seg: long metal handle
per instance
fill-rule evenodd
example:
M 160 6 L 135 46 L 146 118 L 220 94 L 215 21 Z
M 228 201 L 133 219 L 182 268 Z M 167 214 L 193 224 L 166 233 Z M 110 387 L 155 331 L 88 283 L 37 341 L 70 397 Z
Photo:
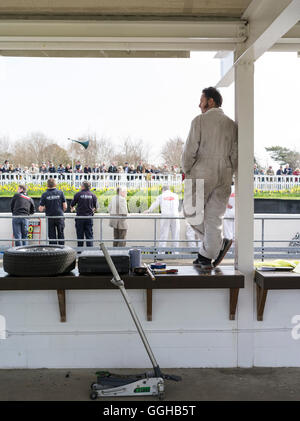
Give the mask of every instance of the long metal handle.
M 130 300 L 130 298 L 124 286 L 124 282 L 122 281 L 112 260 L 106 248 L 104 243 L 100 243 L 100 247 L 102 251 L 113 274 L 114 278 L 112 281 L 114 284 L 118 286 L 125 301 L 129 310 L 136 327 L 150 359 L 152 363 L 154 370 L 158 373 L 160 372 L 159 367 L 145 334 L 140 322 L 137 316 L 134 308 Z
M 124 283 L 121 279 L 111 258 L 103 242 L 101 242 L 100 245 L 100 247 L 109 266 L 113 275 L 113 279 L 110 281 L 115 285 L 120 286 L 124 285 Z

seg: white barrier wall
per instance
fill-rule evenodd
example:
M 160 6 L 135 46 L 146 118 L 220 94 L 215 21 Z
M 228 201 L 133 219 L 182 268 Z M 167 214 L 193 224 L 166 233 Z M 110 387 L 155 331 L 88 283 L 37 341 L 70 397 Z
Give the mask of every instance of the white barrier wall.
M 132 244 L 141 246 L 143 245 L 154 246 L 154 239 L 155 223 L 151 216 L 161 216 L 158 214 L 152 214 L 148 216 L 144 215 L 147 219 L 133 219 L 128 221 L 129 227 L 127 234 L 127 240 L 135 240 Z M 11 213 L 0 213 L 0 224 L 1 228 L 0 233 L 0 246 L 13 246 L 12 231 L 12 220 Z M 76 239 L 75 220 L 67 217 L 65 220 L 65 238 L 74 240 L 71 242 L 67 241 L 65 245 L 76 246 L 77 244 Z M 102 224 L 102 239 L 107 240 L 113 240 L 113 229 L 109 225 L 109 219 L 103 219 Z M 93 228 L 94 234 L 94 239 L 99 241 L 93 246 L 98 247 L 101 236 L 101 224 L 100 219 L 94 218 L 94 224 Z M 46 237 L 46 224 L 45 219 L 41 219 L 41 243 L 45 243 Z M 180 220 L 180 239 L 185 240 L 186 225 L 184 220 Z M 157 239 L 159 239 L 160 225 L 160 221 L 157 219 Z M 34 234 L 34 244 L 38 243 L 39 236 Z M 152 241 L 146 242 L 135 242 L 138 240 L 146 240 L 148 239 Z M 132 217 L 136 216 L 140 217 L 142 214 L 132 214 L 129 215 Z M 39 216 L 44 217 L 43 213 L 38 213 L 33 216 Z M 75 214 L 65 214 L 68 216 L 72 215 L 75 219 Z M 1 219 L 1 216 L 5 216 L 9 218 Z M 34 217 L 31 221 L 37 221 Z M 188 246 L 184 242 L 182 246 Z M 109 214 L 102 214 L 107 217 Z M 130 242 L 128 242 L 127 246 L 130 246 Z M 107 244 L 112 246 L 112 242 Z M 101 216 L 101 214 L 96 215 Z
M 278 246 L 287 247 L 289 243 L 281 244 L 279 242 L 285 240 L 290 241 L 298 231 L 300 233 L 300 214 L 255 214 L 255 218 L 265 218 L 264 226 L 265 246 Z M 141 242 L 133 243 L 135 245 L 154 245 L 153 241 L 154 237 L 154 221 L 151 216 L 160 215 L 153 213 L 148 216 L 150 220 L 140 219 L 128 220 L 129 228 L 127 234 L 127 240 L 141 240 L 150 239 L 151 241 L 145 243 Z M 0 246 L 12 246 L 12 234 L 11 213 L 0 213 Z M 71 242 L 66 242 L 66 245 L 76 246 L 76 233 L 74 220 L 70 219 L 65 219 L 65 238 L 75 240 Z M 102 238 L 108 240 L 113 238 L 113 230 L 109 226 L 109 219 L 104 219 L 102 224 Z M 254 224 L 254 240 L 261 240 L 262 236 L 262 223 L 261 219 L 255 219 Z M 100 219 L 94 219 L 94 238 L 99 240 L 101 235 L 100 224 Z M 184 220 L 180 220 L 180 240 L 185 240 L 186 225 Z M 45 242 L 46 237 L 45 220 L 42 219 L 41 241 Z M 160 225 L 160 221 L 157 219 L 157 239 L 159 239 Z M 290 219 L 275 220 L 271 218 L 288 218 Z M 130 214 L 130 216 L 141 216 L 141 214 Z M 275 243 L 268 242 L 268 240 L 276 240 Z M 1 216 L 7 216 L 7 219 L 1 219 Z M 37 240 L 39 236 L 35 235 L 33 239 Z M 186 247 L 187 243 L 182 243 L 182 247 Z M 45 214 L 35 214 L 35 216 L 42 216 Z M 257 241 L 256 246 L 262 246 Z
M 36 368 L 91 367 L 95 368 L 150 367 L 150 363 L 119 291 L 66 291 L 67 323 L 60 322 L 56 291 L 0 291 L 0 314 L 6 318 L 7 339 L 0 339 L 0 368 Z M 160 366 L 165 367 L 236 367 L 238 358 L 238 342 L 246 332 L 239 329 L 239 303 L 235 322 L 228 319 L 229 290 L 210 289 L 212 290 L 153 290 L 153 322 L 146 322 L 146 291 L 129 290 L 130 296 L 143 325 Z M 264 314 L 264 320 L 260 322 L 256 321 L 256 308 L 255 297 L 253 304 L 253 333 L 254 342 L 252 366 L 300 366 L 300 341 L 292 338 L 292 329 L 298 327 L 291 322 L 294 315 L 300 314 L 300 290 L 286 291 L 269 291 Z M 289 232 L 286 227 L 281 231 L 276 223 L 276 237 L 288 236 L 300 227 L 292 221 Z M 142 230 L 144 236 L 148 235 L 143 221 L 139 221 L 140 225 L 128 228 L 130 235 L 136 235 Z M 9 231 L 9 224 L 5 223 L 5 236 Z M 240 297 L 246 292 L 241 288 Z M 74 228 L 69 226 L 66 233 Z

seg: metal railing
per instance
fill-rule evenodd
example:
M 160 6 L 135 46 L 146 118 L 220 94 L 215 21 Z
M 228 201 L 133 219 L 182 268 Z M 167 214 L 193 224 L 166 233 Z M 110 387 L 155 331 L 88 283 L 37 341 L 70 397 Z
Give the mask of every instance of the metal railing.
M 279 217 L 255 217 L 254 215 L 254 220 L 261 220 L 261 240 L 254 240 L 254 255 L 255 259 L 259 259 L 263 262 L 267 259 L 282 259 L 280 258 L 289 259 L 295 259 L 300 260 L 300 246 L 291 246 L 293 239 L 285 240 L 267 239 L 265 235 L 265 229 L 266 221 L 286 221 L 290 220 L 295 221 L 299 221 L 300 217 L 285 217 L 287 216 Z M 275 243 L 283 244 L 283 246 L 275 246 L 275 247 L 271 245 Z M 262 244 L 258 247 L 256 247 L 257 242 L 258 243 Z M 283 247 L 287 244 L 288 242 L 288 247 Z M 295 230 L 297 233 L 297 224 Z
M 87 219 L 100 220 L 98 235 L 94 235 L 94 240 L 71 238 L 56 241 L 63 241 L 66 245 L 80 241 L 89 241 L 93 242 L 93 247 L 87 249 L 99 249 L 99 242 L 111 243 L 114 241 L 125 241 L 122 239 L 104 238 L 103 231 L 103 225 L 104 221 L 114 219 L 141 220 L 153 221 L 153 235 L 150 239 L 144 238 L 125 239 L 128 246 L 119 249 L 127 250 L 134 247 L 140 248 L 143 254 L 155 259 L 188 259 L 195 258 L 195 253 L 199 252 L 197 247 L 188 247 L 188 243 L 193 241 L 188 239 L 164 240 L 158 239 L 158 228 L 157 223 L 159 220 L 174 219 L 184 220 L 184 216 L 174 217 L 169 217 L 158 215 L 138 215 L 120 216 L 100 215 L 96 214 L 90 217 L 66 214 L 60 218 L 69 219 Z M 267 259 L 281 258 L 290 259 L 300 259 L 300 246 L 291 246 L 292 239 L 286 240 L 270 239 L 266 238 L 266 221 L 284 221 L 291 220 L 297 222 L 295 225 L 295 232 L 300 229 L 300 224 L 297 228 L 300 217 L 270 217 L 254 216 L 254 221 L 261 221 L 261 239 L 254 239 L 254 258 L 263 261 Z M 60 217 L 51 217 L 40 214 L 36 214 L 27 218 L 30 220 L 37 219 L 41 219 L 45 221 L 45 233 L 42 240 L 45 244 L 49 244 L 48 231 L 48 220 Z M 2 238 L 0 241 L 0 250 L 2 252 L 12 245 L 3 245 L 4 242 L 12 242 L 12 238 Z M 235 250 L 233 245 L 226 256 L 226 259 L 233 259 Z M 74 244 L 72 247 L 79 251 L 86 250 L 86 247 L 78 247 Z M 0 219 L 12 219 L 12 216 L 4 215 L 0 215 Z M 161 247 L 159 242 L 165 242 L 171 246 Z M 35 244 L 37 240 L 27 240 L 29 244 Z M 172 247 L 173 242 L 179 243 L 180 247 Z M 232 218 L 223 218 L 225 219 L 232 220 Z M 13 218 L 22 218 L 22 216 L 17 217 Z
M 41 214 L 36 214 L 26 217 L 27 220 L 40 219 L 45 221 L 45 233 L 42 243 L 47 245 L 54 242 L 58 243 L 64 243 L 68 246 L 68 243 L 89 242 L 93 243 L 93 247 L 83 247 L 73 246 L 71 247 L 80 252 L 84 250 L 99 250 L 99 242 L 109 243 L 125 241 L 131 245 L 124 247 L 117 247 L 121 250 L 128 250 L 134 247 L 138 247 L 144 255 L 149 255 L 149 258 L 158 259 L 182 259 L 195 258 L 195 254 L 199 251 L 197 247 L 160 247 L 159 242 L 172 243 L 187 243 L 191 240 L 169 239 L 159 239 L 157 235 L 157 220 L 175 219 L 184 220 L 184 217 L 171 216 L 145 215 L 115 216 L 106 215 L 80 216 L 67 214 L 62 216 L 48 216 Z M 92 239 L 69 238 L 59 239 L 48 238 L 48 224 L 50 219 L 59 219 L 59 218 L 75 220 L 76 219 L 87 219 L 100 220 L 99 232 L 99 236 L 96 236 Z M 103 238 L 103 221 L 114 219 L 138 220 L 142 219 L 154 221 L 153 228 L 153 237 L 149 239 L 125 239 Z M 16 240 L 10 238 L 2 238 L 0 241 L 0 253 L 12 246 L 2 245 L 3 242 L 11 242 Z M 24 218 L 24 216 L 9 216 L 0 214 L 0 219 Z M 37 240 L 24 238 L 17 241 L 27 241 L 28 244 L 36 244 Z M 153 245 L 142 246 L 143 243 L 153 243 Z M 108 247 L 110 250 L 112 247 Z

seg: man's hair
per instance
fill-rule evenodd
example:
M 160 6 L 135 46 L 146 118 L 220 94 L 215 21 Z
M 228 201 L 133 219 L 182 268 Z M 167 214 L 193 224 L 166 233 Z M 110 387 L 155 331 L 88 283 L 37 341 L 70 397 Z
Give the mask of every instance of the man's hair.
M 51 178 L 47 180 L 47 186 L 48 188 L 52 188 L 56 187 L 56 181 L 52 178 Z
M 116 191 L 116 195 L 117 193 L 118 195 L 122 192 L 126 192 L 127 190 L 127 188 L 123 186 L 118 186 L 120 187 L 117 187 Z
M 83 181 L 82 184 L 82 188 L 83 186 L 85 190 L 90 190 L 91 186 L 91 184 L 87 181 Z
M 163 191 L 171 190 L 170 189 L 168 185 L 164 185 L 162 188 L 162 192 Z
M 23 190 L 21 191 L 24 193 L 26 193 L 27 189 L 28 188 L 24 185 L 20 184 L 18 187 Z
M 216 88 L 212 87 L 208 87 L 208 88 L 203 89 L 202 93 L 204 94 L 207 99 L 207 100 L 211 98 L 213 99 L 217 107 L 221 107 L 222 105 L 223 99 L 220 93 Z

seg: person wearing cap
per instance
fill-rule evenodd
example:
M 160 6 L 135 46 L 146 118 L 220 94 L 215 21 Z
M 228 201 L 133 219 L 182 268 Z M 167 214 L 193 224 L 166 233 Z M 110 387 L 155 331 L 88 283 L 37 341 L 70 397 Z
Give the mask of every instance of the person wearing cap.
M 81 191 L 75 194 L 73 199 L 71 202 L 71 212 L 74 212 L 76 206 L 76 214 L 81 217 L 86 216 L 90 218 L 75 218 L 75 224 L 76 232 L 78 243 L 77 241 L 78 247 L 84 247 L 84 239 L 86 239 L 86 247 L 92 247 L 93 245 L 93 236 L 93 221 L 92 217 L 97 209 L 98 205 L 96 195 L 90 191 L 91 186 L 88 181 L 84 181 L 81 185 Z
M 64 230 L 65 224 L 63 216 L 65 211 L 67 210 L 67 205 L 64 193 L 56 188 L 56 181 L 51 178 L 47 180 L 47 191 L 42 195 L 39 207 L 40 212 L 45 212 L 47 216 L 51 217 L 55 216 L 59 216 L 59 218 L 48 218 L 48 238 L 50 239 L 49 244 L 57 244 L 57 241 L 52 240 L 64 240 Z M 64 241 L 58 241 L 58 245 L 64 245 Z
M 13 216 L 18 216 L 18 218 L 13 218 L 12 221 L 13 233 L 15 241 L 15 246 L 27 245 L 28 227 L 28 221 L 27 217 L 35 213 L 35 208 L 34 203 L 32 198 L 28 197 L 26 193 L 27 189 L 25 185 L 19 185 L 17 192 L 13 197 L 11 203 L 11 210 Z
M 123 167 L 124 173 L 128 173 L 129 171 L 129 166 L 128 162 L 125 162 Z

